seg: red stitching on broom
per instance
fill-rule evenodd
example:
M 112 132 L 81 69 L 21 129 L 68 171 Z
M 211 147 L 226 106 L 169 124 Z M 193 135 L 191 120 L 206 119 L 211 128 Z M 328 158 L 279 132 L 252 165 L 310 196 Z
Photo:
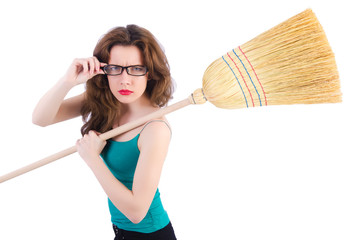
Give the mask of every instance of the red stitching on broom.
M 239 50 L 240 50 L 247 60 L 253 71 L 260 85 L 264 95 L 265 100 L 265 104 L 267 107 L 267 100 L 265 92 L 263 87 L 253 67 L 249 60 L 245 54 L 241 49 L 239 45 Z
M 232 61 L 235 65 L 243 79 L 244 82 L 249 92 L 251 100 L 252 100 L 253 106 L 254 107 L 255 107 L 253 98 L 248 86 L 245 80 L 243 75 L 242 74 L 240 70 L 235 62 L 229 54 L 228 52 L 227 54 Z

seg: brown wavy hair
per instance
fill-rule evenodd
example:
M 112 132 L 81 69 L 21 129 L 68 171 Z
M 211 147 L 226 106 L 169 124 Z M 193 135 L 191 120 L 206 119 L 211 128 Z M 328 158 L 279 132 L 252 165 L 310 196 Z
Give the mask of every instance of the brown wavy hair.
M 149 31 L 136 25 L 128 25 L 125 27 L 117 27 L 112 29 L 99 40 L 94 50 L 93 55 L 101 62 L 108 63 L 110 56 L 110 52 L 113 46 L 117 45 L 126 46 L 136 46 L 143 53 L 143 61 L 149 70 L 148 75 L 149 81 L 147 82 L 146 93 L 153 105 L 161 107 L 165 106 L 172 97 L 174 88 L 170 73 L 169 65 L 166 56 L 155 38 Z M 102 133 L 112 129 L 114 122 L 120 118 L 122 113 L 122 104 L 113 95 L 109 87 L 107 76 L 102 74 L 95 76 L 87 81 L 86 85 L 85 98 L 81 111 L 84 124 L 81 129 L 82 136 L 92 130 L 94 130 Z

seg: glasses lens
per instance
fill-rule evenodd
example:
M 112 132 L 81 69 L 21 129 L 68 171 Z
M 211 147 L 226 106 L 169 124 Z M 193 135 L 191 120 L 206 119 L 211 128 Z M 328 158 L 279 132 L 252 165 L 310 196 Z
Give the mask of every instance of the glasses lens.
M 106 74 L 111 75 L 117 75 L 121 73 L 122 72 L 122 68 L 121 66 L 113 65 L 105 65 L 103 69 Z
M 147 72 L 147 67 L 138 65 L 136 66 L 129 66 L 127 70 L 128 70 L 128 74 L 136 76 L 142 76 L 146 74 Z

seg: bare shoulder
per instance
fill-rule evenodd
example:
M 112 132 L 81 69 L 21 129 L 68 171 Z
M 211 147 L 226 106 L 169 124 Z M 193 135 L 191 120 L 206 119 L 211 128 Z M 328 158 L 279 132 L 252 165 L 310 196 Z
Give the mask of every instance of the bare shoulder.
M 140 149 L 146 145 L 148 146 L 155 145 L 167 145 L 167 147 L 170 141 L 172 133 L 170 124 L 169 123 L 166 118 L 162 118 L 160 119 L 155 119 L 146 123 L 140 134 L 139 140 L 138 144 Z

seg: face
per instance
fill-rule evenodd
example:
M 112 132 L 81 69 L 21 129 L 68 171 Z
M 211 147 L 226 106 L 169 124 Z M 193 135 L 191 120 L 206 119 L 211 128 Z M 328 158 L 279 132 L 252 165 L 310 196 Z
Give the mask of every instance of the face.
M 148 74 L 141 76 L 134 76 L 128 75 L 125 68 L 122 73 L 122 74 L 114 76 L 107 75 L 110 88 L 112 93 L 120 102 L 124 104 L 128 104 L 133 103 L 142 99 L 146 98 L 145 93 L 144 95 L 147 84 Z M 121 46 L 117 45 L 111 48 L 109 63 L 107 64 L 112 64 L 119 65 L 124 67 L 134 65 L 143 65 L 143 57 L 141 51 L 135 46 Z

